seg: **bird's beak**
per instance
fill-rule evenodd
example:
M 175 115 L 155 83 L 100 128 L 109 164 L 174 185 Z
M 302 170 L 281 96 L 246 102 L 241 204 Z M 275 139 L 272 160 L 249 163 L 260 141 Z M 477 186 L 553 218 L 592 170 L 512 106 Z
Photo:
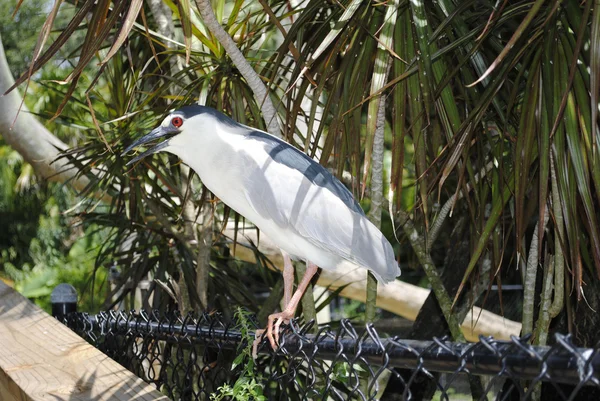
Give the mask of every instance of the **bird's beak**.
M 168 135 L 174 134 L 178 132 L 177 128 L 159 126 L 153 130 L 148 134 L 136 141 L 125 149 L 121 155 L 123 156 L 131 150 L 139 146 L 160 138 L 164 137 Z M 142 159 L 147 156 L 158 152 L 163 149 L 169 145 L 169 141 L 165 140 L 144 152 L 138 155 L 126 164 L 128 166 Z

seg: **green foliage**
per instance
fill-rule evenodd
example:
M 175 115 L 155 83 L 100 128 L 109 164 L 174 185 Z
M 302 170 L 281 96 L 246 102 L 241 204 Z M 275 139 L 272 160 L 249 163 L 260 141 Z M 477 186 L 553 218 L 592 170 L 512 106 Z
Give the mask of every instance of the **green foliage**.
M 103 236 L 94 227 L 82 224 L 82 220 L 64 213 L 79 200 L 69 188 L 61 184 L 43 182 L 37 177 L 31 165 L 27 164 L 17 152 L 6 145 L 0 136 L 0 221 L 3 227 L 0 231 L 0 276 L 14 282 L 15 287 L 25 296 L 33 299 L 46 310 L 50 311 L 50 294 L 54 286 L 62 282 L 69 282 L 77 288 L 80 295 L 80 308 L 91 311 L 98 310 L 98 295 L 103 291 L 105 271 L 100 270 L 95 275 L 95 257 Z M 0 33 L 9 65 L 13 74 L 17 75 L 26 70 L 31 59 L 39 29 L 48 16 L 44 9 L 49 3 L 23 3 L 13 19 L 12 15 L 17 4 L 16 0 L 0 2 Z M 64 67 L 56 62 L 45 66 L 30 85 L 26 102 L 31 111 L 48 116 L 65 95 L 59 85 L 48 81 L 57 79 L 64 71 Z M 89 113 L 77 107 L 78 102 L 70 102 L 68 109 L 69 119 L 46 124 L 55 134 L 70 141 L 77 140 L 80 131 L 69 125 L 78 116 L 90 120 Z M 58 21 L 67 21 L 72 14 L 73 8 L 66 6 Z M 75 45 L 76 35 L 62 51 L 67 52 Z
M 82 296 L 80 305 L 90 311 L 98 309 L 93 302 L 93 294 L 99 293 L 103 281 L 102 277 L 96 277 L 92 292 L 87 290 L 91 289 L 97 249 L 102 240 L 102 235 L 92 227 L 84 228 L 78 220 L 63 213 L 76 199 L 67 188 L 59 184 L 46 184 L 37 180 L 30 166 L 23 163 L 19 155 L 7 146 L 0 146 L 0 159 L 7 161 L 0 166 L 0 219 L 4 228 L 0 231 L 0 274 L 6 278 L 15 281 L 15 287 L 26 297 L 36 299 L 46 310 L 50 310 L 49 296 L 54 286 L 62 282 L 68 282 L 74 285 Z
M 584 273 L 597 277 L 600 271 L 600 223 L 596 212 L 600 196 L 600 162 L 597 103 L 600 69 L 597 55 L 600 19 L 590 0 L 582 8 L 576 2 L 506 2 L 498 9 L 483 1 L 399 2 L 397 11 L 388 9 L 396 2 L 338 2 L 308 1 L 290 10 L 288 1 L 272 0 L 263 2 L 216 2 L 216 15 L 269 87 L 283 123 L 285 138 L 341 175 L 350 173 L 350 187 L 367 207 L 370 160 L 374 98 L 386 94 L 389 127 L 383 158 L 386 171 L 384 192 L 391 206 L 391 219 L 409 216 L 430 259 L 415 254 L 414 239 L 384 222 L 384 233 L 401 243 L 395 246 L 405 266 L 419 267 L 420 260 L 430 260 L 439 267 L 455 248 L 450 240 L 456 220 L 467 221 L 471 254 L 459 292 L 470 284 L 485 259 L 492 265 L 490 281 L 515 280 L 515 264 L 526 264 L 534 228 L 560 203 L 565 219 L 550 218 L 533 264 L 535 268 L 551 257 L 567 263 L 567 279 L 578 299 L 583 299 Z M 228 113 L 241 123 L 264 128 L 259 104 L 218 41 L 206 29 L 190 2 L 164 0 L 178 22 L 172 41 L 163 36 L 146 3 L 115 0 L 91 11 L 93 18 L 54 22 L 56 28 L 73 21 L 84 43 L 65 59 L 71 62 L 65 70 L 41 71 L 41 76 L 65 78 L 71 71 L 77 72 L 66 93 L 53 83 L 42 84 L 52 93 L 39 106 L 48 116 L 62 107 L 59 93 L 69 99 L 58 122 L 77 144 L 67 157 L 91 182 L 77 217 L 106 233 L 94 264 L 96 269 L 117 262 L 126 279 L 136 282 L 150 273 L 164 282 L 175 281 L 171 293 L 187 288 L 194 304 L 198 249 L 188 224 L 196 213 L 186 214 L 186 203 L 196 212 L 210 200 L 196 177 L 189 178 L 173 156 L 157 155 L 128 170 L 119 155 L 126 144 L 151 128 L 168 109 L 199 100 Z M 254 289 L 274 286 L 273 275 L 260 258 L 256 268 L 231 260 L 224 245 L 230 240 L 218 234 L 231 216 L 239 226 L 241 220 L 223 205 L 215 207 L 214 243 L 210 269 L 209 298 L 221 309 L 231 309 L 232 302 L 258 310 Z M 18 237 L 37 235 L 39 220 L 20 226 Z M 378 62 L 392 59 L 391 71 L 386 81 Z M 21 173 L 13 169 L 0 172 L 14 182 Z M 112 199 L 97 207 L 98 192 Z M 56 46 L 68 49 L 68 38 L 62 38 Z M 431 242 L 425 241 L 435 226 L 438 234 Z M 556 183 L 550 181 L 552 164 L 556 169 Z M 7 251 L 5 259 L 24 252 Z M 246 283 L 239 273 L 252 272 Z M 136 25 L 123 20 L 131 13 Z M 52 277 L 44 272 L 37 281 Z M 90 117 L 92 109 L 99 126 Z M 0 189 L 8 194 L 7 183 Z
M 33 51 L 36 43 L 39 30 L 47 18 L 47 14 L 44 9 L 44 2 L 24 2 L 14 17 L 13 16 L 18 0 L 3 0 L 0 4 L 0 33 L 4 47 L 7 60 L 13 76 L 17 76 L 27 69 L 33 57 Z
M 243 366 L 241 374 L 233 385 L 226 384 L 218 388 L 217 392 L 211 395 L 211 400 L 215 401 L 219 401 L 231 396 L 233 400 L 240 401 L 250 401 L 248 400 L 260 401 L 267 400 L 263 393 L 263 380 L 261 375 L 257 375 L 254 370 L 255 363 L 252 354 L 252 350 L 254 339 L 250 321 L 250 314 L 241 308 L 237 308 L 235 314 L 235 318 L 240 324 L 240 331 L 244 340 L 240 344 L 247 344 L 238 350 L 238 354 L 233 363 L 231 368 L 232 370 L 239 366 Z

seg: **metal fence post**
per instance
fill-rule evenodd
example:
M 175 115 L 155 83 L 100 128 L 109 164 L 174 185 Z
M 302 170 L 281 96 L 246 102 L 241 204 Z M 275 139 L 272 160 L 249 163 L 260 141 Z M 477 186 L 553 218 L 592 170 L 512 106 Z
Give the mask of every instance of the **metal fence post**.
M 76 290 L 71 284 L 61 283 L 54 288 L 51 294 L 52 316 L 61 321 L 63 321 L 67 314 L 77 311 L 77 302 L 78 298 Z

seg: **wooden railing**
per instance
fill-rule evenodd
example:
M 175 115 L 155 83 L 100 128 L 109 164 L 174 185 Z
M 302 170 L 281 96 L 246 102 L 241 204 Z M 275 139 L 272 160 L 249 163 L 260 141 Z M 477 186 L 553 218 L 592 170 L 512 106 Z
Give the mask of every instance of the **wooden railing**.
M 40 308 L 0 281 L 0 400 L 5 401 L 61 400 L 78 401 L 123 401 L 127 400 L 144 401 L 168 401 L 168 398 L 89 344 Z

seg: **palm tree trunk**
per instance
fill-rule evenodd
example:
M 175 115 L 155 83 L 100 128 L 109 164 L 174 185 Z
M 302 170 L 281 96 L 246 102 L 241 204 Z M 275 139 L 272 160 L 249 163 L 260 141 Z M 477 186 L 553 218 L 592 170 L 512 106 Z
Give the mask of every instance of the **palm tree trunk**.
M 196 3 L 204 22 L 210 31 L 219 41 L 252 90 L 261 109 L 266 125 L 268 132 L 279 137 L 281 136 L 276 110 L 272 102 L 267 89 L 260 77 L 245 58 L 230 35 L 226 32 L 217 19 L 213 11 L 210 0 L 196 0 Z
M 58 159 L 61 152 L 69 147 L 49 131 L 30 113 L 22 102 L 22 98 L 16 89 L 1 97 L 1 95 L 15 83 L 10 70 L 5 55 L 1 37 L 0 38 L 0 134 L 8 144 L 18 152 L 27 162 L 33 166 L 37 174 L 48 180 L 57 182 L 68 183 L 77 190 L 81 191 L 89 184 L 89 180 L 84 176 L 77 176 L 77 169 L 68 165 L 66 159 Z

